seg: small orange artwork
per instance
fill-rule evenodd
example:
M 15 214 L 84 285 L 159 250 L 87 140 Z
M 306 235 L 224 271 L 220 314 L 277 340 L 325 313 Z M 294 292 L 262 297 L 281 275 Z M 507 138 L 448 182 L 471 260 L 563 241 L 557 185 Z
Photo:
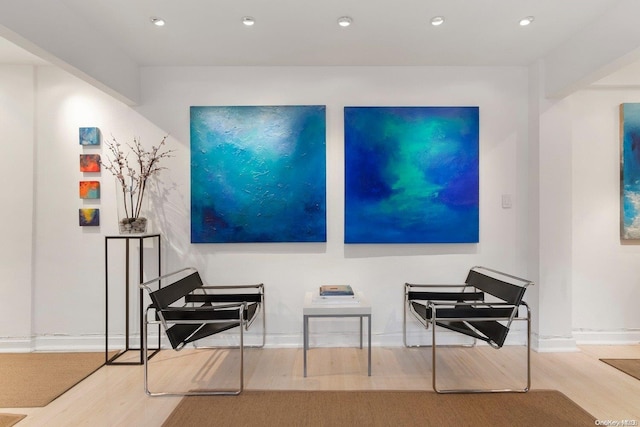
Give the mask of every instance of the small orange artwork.
M 80 154 L 80 172 L 100 172 L 101 168 L 101 162 L 99 154 Z
M 100 199 L 100 181 L 79 181 L 79 197 L 82 199 Z

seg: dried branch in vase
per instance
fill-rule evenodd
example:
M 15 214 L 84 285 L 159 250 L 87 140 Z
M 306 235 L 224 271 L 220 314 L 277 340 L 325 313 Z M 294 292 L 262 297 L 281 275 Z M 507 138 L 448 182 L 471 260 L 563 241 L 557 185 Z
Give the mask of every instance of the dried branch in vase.
M 148 179 L 166 168 L 160 166 L 160 160 L 171 157 L 174 150 L 165 150 L 167 135 L 163 138 L 158 146 L 153 146 L 147 151 L 141 144 L 139 138 L 133 137 L 133 144 L 126 144 L 130 151 L 125 154 L 122 145 L 112 135 L 112 140 L 105 142 L 108 152 L 105 161 L 101 162 L 104 168 L 110 172 L 116 179 L 120 186 L 125 219 L 137 219 L 140 215 Z M 131 152 L 135 156 L 131 162 L 128 157 Z

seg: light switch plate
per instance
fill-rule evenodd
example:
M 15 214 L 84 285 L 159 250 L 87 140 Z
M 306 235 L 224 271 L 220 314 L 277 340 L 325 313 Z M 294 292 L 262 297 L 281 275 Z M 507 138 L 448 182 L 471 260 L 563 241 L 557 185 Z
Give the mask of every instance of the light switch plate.
M 512 208 L 512 198 L 510 194 L 503 194 L 502 197 L 502 208 L 504 209 L 508 209 Z

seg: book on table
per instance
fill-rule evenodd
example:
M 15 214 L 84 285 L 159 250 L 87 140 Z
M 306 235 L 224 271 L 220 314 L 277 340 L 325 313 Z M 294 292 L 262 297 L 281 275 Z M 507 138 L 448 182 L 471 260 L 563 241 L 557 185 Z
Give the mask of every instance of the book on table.
M 354 297 L 354 293 L 352 288 L 348 285 L 322 285 L 319 289 L 319 295 L 322 297 Z

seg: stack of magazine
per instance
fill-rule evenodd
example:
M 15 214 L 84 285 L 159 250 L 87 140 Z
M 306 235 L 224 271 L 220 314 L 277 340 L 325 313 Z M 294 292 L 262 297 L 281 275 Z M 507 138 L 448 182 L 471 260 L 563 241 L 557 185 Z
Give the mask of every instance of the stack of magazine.
M 357 304 L 359 301 L 351 286 L 347 285 L 323 285 L 319 287 L 319 291 L 317 295 L 314 295 L 313 301 L 317 303 L 338 304 Z

